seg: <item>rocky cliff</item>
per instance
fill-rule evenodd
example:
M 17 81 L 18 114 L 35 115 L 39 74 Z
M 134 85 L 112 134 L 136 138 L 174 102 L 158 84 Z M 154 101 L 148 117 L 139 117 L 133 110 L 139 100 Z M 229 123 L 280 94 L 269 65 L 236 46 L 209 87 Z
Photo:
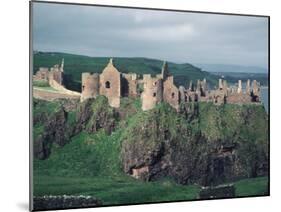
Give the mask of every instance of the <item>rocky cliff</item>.
M 101 96 L 94 100 L 89 100 L 82 103 L 74 102 L 70 103 L 63 101 L 49 102 L 34 100 L 34 154 L 37 159 L 48 159 L 54 145 L 62 148 L 74 136 L 83 131 L 94 134 L 103 129 L 110 136 L 116 129 L 121 134 L 117 141 L 121 143 L 119 150 L 121 169 L 127 174 L 139 179 L 149 181 L 169 177 L 182 184 L 197 183 L 203 185 L 214 185 L 241 178 L 267 175 L 268 167 L 268 117 L 262 105 L 228 105 L 217 106 L 207 103 L 181 105 L 181 109 L 178 113 L 168 105 L 164 103 L 149 111 L 142 111 L 139 104 L 139 100 L 133 101 L 121 102 L 121 108 L 115 110 L 109 106 L 106 98 Z
M 183 108 L 181 115 L 175 112 L 168 105 L 164 104 L 146 113 L 140 113 L 136 118 L 137 120 L 126 129 L 126 133 L 123 138 L 121 157 L 124 171 L 136 178 L 147 180 L 154 180 L 163 177 L 171 177 L 181 184 L 196 183 L 203 185 L 214 185 L 234 180 L 238 178 L 250 177 L 254 177 L 267 174 L 268 148 L 268 136 L 267 115 L 261 105 L 250 105 L 244 106 L 232 105 L 216 106 L 212 104 L 200 103 L 187 108 Z

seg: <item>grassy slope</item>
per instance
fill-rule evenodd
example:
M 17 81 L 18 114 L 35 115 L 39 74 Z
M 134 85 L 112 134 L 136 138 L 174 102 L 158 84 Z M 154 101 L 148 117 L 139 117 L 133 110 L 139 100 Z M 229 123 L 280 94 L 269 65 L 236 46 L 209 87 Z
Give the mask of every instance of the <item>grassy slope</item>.
M 70 143 L 61 148 L 53 145 L 52 154 L 47 160 L 34 160 L 34 195 L 46 195 L 50 194 L 55 195 L 64 194 L 81 195 L 92 195 L 101 199 L 104 204 L 122 204 L 164 201 L 187 200 L 197 199 L 199 187 L 195 185 L 184 186 L 176 184 L 171 179 L 165 179 L 155 182 L 145 182 L 139 181 L 124 174 L 121 169 L 120 154 L 120 146 L 123 138 L 128 135 L 129 131 L 124 131 L 124 125 L 129 129 L 137 122 L 141 121 L 146 117 L 147 113 L 140 110 L 140 104 L 139 99 L 134 101 L 123 98 L 121 104 L 121 109 L 127 111 L 131 111 L 132 115 L 125 120 L 120 122 L 118 129 L 109 136 L 101 130 L 94 134 L 90 134 L 83 132 L 72 138 Z M 262 195 L 267 191 L 267 177 L 262 178 L 246 179 L 235 183 L 237 196 Z M 59 106 L 55 103 L 49 103 L 49 105 L 43 104 L 42 107 L 37 107 L 34 112 L 37 114 L 43 111 L 49 114 L 56 110 Z M 210 114 L 209 121 L 216 117 L 214 108 L 207 104 L 201 107 Z M 209 130 L 206 124 L 206 117 L 201 117 L 200 127 Z M 69 115 L 68 123 L 75 123 L 75 111 Z M 211 137 L 217 136 L 218 131 L 210 132 Z M 36 134 L 39 134 L 41 129 L 39 124 Z M 222 108 L 222 110 L 231 110 L 235 112 L 232 108 Z M 231 124 L 240 120 L 232 120 Z
M 61 62 L 63 57 L 65 61 L 65 67 L 64 69 L 66 74 L 70 75 L 74 82 L 81 82 L 81 72 L 94 72 L 101 73 L 104 68 L 108 62 L 109 58 L 105 57 L 90 57 L 86 56 L 69 54 L 61 53 L 36 53 L 34 56 L 34 72 L 36 72 L 40 66 L 46 67 L 50 67 Z M 119 71 L 126 73 L 150 74 L 155 75 L 160 73 L 163 61 L 153 59 L 141 58 L 114 58 L 114 63 Z M 206 72 L 201 71 L 200 69 L 192 65 L 187 63 L 183 64 L 179 64 L 168 62 L 170 72 L 174 75 L 176 85 L 182 85 L 187 86 L 190 80 L 197 81 L 197 79 L 201 79 L 206 78 L 211 85 L 215 85 L 217 81 L 217 77 Z M 70 86 L 78 86 L 74 83 L 70 83 Z
M 184 186 L 175 183 L 169 179 L 165 179 L 155 182 L 143 182 L 130 177 L 121 172 L 119 160 L 119 143 L 118 138 L 120 132 L 116 132 L 111 136 L 106 136 L 102 131 L 94 135 L 83 133 L 73 138 L 73 140 L 63 148 L 57 148 L 52 154 L 50 158 L 44 161 L 35 160 L 34 187 L 34 195 L 61 195 L 65 194 L 74 195 L 91 195 L 101 199 L 105 205 L 153 202 L 188 200 L 196 199 L 199 192 L 199 187 L 195 185 Z M 263 195 L 267 190 L 267 177 L 242 180 L 235 183 L 236 191 L 236 196 Z

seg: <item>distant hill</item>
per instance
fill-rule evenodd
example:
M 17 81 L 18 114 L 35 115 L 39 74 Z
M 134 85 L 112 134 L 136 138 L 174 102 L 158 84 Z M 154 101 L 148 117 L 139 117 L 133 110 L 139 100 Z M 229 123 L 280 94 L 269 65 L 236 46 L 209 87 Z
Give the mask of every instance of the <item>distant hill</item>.
M 109 57 L 93 57 L 78 55 L 64 53 L 48 52 L 40 52 L 36 51 L 38 52 L 34 52 L 34 74 L 38 69 L 40 67 L 51 67 L 56 64 L 60 63 L 63 57 L 65 62 L 64 69 L 66 76 L 66 87 L 75 90 L 80 90 L 81 86 L 81 72 L 94 72 L 101 73 L 104 68 L 108 62 Z M 182 85 L 187 86 L 191 80 L 195 82 L 197 79 L 201 79 L 205 78 L 211 87 L 217 83 L 218 77 L 200 69 L 188 63 L 180 64 L 174 63 L 167 61 L 168 63 L 170 73 L 174 76 L 176 86 Z M 114 63 L 118 70 L 124 73 L 150 74 L 155 75 L 160 73 L 162 67 L 163 61 L 155 59 L 143 58 L 129 58 L 121 57 L 123 58 L 116 57 L 118 58 L 114 58 Z
M 254 66 L 243 66 L 239 65 L 223 64 L 194 64 L 198 67 L 205 71 L 210 72 L 224 72 L 241 73 L 267 73 L 267 69 L 265 68 L 258 67 Z

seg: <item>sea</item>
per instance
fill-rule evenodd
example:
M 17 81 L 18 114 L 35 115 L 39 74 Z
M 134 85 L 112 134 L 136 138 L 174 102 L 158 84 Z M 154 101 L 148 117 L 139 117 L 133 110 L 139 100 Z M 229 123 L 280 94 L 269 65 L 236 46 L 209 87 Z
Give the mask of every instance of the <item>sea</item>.
M 269 95 L 268 91 L 268 87 L 261 87 L 261 101 L 264 106 L 265 109 L 268 114 L 269 107 L 269 103 L 268 105 L 269 102 L 269 98 L 268 95 Z

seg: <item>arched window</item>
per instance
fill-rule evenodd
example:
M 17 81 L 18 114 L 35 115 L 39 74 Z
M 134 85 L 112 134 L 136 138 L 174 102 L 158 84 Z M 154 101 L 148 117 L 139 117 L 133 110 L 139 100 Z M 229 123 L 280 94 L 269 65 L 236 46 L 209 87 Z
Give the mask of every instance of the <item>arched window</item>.
M 110 88 L 110 82 L 108 81 L 106 81 L 105 86 L 106 88 Z
M 153 93 L 153 97 L 156 97 L 156 93 Z
M 85 90 L 85 86 L 83 84 L 82 89 L 83 92 Z
M 172 98 L 176 97 L 175 96 L 175 93 L 174 92 L 171 94 Z

